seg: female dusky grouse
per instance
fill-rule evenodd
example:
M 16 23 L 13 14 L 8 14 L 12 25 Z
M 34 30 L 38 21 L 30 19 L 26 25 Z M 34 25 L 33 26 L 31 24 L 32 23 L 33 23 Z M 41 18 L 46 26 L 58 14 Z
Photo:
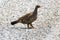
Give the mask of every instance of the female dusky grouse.
M 27 27 L 30 28 L 34 28 L 32 24 L 32 22 L 34 22 L 37 18 L 37 9 L 41 6 L 37 5 L 36 6 L 33 12 L 27 14 L 19 18 L 18 20 L 11 22 L 11 25 L 13 25 L 17 23 L 20 23 L 27 24 Z M 30 24 L 31 27 L 29 27 Z

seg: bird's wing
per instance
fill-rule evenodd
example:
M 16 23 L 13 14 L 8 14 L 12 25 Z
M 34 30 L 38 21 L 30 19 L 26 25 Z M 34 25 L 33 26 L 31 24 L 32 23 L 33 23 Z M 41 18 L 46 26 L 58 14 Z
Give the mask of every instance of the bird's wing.
M 21 19 L 21 20 L 25 22 L 29 21 L 29 20 L 33 13 L 29 13 L 19 18 Z
M 31 13 L 33 12 L 29 13 L 21 17 L 23 19 L 27 19 L 31 16 L 32 16 L 33 13 Z

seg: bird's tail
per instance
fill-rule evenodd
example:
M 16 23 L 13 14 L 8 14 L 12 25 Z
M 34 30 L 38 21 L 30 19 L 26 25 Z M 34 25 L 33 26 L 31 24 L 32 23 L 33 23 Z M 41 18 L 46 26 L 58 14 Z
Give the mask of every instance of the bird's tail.
M 18 23 L 17 19 L 16 21 L 11 22 L 11 25 L 13 25 L 17 23 Z

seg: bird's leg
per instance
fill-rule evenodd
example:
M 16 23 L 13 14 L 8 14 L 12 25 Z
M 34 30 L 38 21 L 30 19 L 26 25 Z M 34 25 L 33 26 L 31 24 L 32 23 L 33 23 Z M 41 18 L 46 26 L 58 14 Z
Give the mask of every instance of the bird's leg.
M 29 28 L 29 24 L 27 24 L 28 29 Z
M 30 22 L 30 26 L 33 28 L 34 28 L 32 24 Z

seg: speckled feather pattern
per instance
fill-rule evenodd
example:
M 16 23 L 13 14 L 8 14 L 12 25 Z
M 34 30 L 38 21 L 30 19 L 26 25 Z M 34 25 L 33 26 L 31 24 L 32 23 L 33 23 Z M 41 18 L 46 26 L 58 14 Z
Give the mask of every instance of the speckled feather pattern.
M 60 0 L 0 0 L 0 40 L 60 40 Z M 38 11 L 37 20 L 31 24 L 33 24 L 33 26 L 37 29 L 27 29 L 27 26 L 20 23 L 19 23 L 15 25 L 14 26 L 10 24 L 12 21 L 16 20 L 26 14 L 30 12 L 33 12 L 34 10 L 34 8 L 37 4 L 41 6 L 42 7 L 38 9 Z

